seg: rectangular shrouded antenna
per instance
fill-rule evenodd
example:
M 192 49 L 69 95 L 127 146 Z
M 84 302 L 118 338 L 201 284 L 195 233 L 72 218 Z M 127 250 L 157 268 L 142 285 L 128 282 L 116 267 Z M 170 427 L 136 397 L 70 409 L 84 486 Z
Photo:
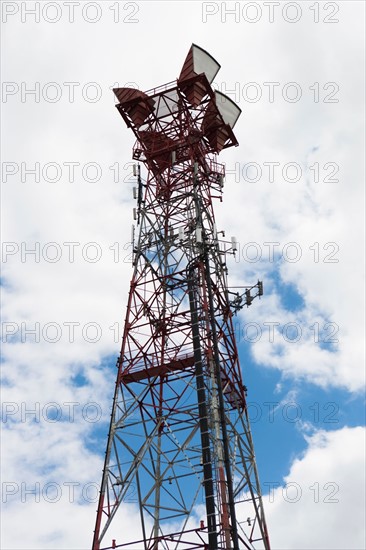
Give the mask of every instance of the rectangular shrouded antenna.
M 198 46 L 192 43 L 193 60 L 193 64 L 194 72 L 198 74 L 204 73 L 206 76 L 210 84 L 212 83 L 214 79 L 220 68 L 220 64 L 206 51 Z
M 218 109 L 225 123 L 229 125 L 232 129 L 234 127 L 241 113 L 241 109 L 227 96 L 219 91 L 215 91 L 215 95 L 216 103 Z

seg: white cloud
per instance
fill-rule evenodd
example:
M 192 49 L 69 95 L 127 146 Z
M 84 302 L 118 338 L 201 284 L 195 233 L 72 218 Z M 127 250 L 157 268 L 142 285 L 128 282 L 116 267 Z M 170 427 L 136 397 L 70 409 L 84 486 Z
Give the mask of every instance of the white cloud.
M 272 550 L 306 550 L 312 548 L 318 550 L 363 550 L 365 542 L 365 520 L 363 509 L 365 498 L 365 429 L 361 427 L 351 428 L 346 427 L 332 432 L 318 431 L 308 438 L 308 447 L 302 456 L 292 463 L 289 473 L 284 480 L 269 480 L 277 482 L 277 488 L 264 498 L 264 502 Z

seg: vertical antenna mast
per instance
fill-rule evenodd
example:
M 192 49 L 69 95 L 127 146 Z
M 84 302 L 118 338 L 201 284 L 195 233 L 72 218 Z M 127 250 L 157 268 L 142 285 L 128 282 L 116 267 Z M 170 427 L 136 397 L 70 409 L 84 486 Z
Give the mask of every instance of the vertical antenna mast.
M 240 295 L 229 290 L 227 281 L 226 252 L 236 253 L 236 238 L 231 239 L 227 252 L 221 249 L 215 224 L 213 199 L 222 197 L 224 168 L 215 158 L 222 149 L 238 145 L 232 130 L 240 114 L 239 107 L 226 96 L 212 89 L 211 84 L 221 66 L 204 50 L 192 44 L 177 81 L 146 92 L 130 88 L 116 88 L 114 92 L 118 100 L 117 108 L 127 126 L 132 129 L 137 139 L 132 156 L 139 164 L 133 169 L 136 177 L 133 241 L 133 268 L 115 390 L 92 550 L 123 548 L 134 550 L 239 550 L 270 549 L 247 409 L 245 387 L 243 383 L 233 325 L 233 316 L 244 304 L 250 305 L 254 297 L 263 295 L 262 282 L 258 283 Z M 122 520 L 129 507 L 140 513 L 138 530 L 122 528 Z M 140 162 L 147 170 L 146 180 L 142 180 Z

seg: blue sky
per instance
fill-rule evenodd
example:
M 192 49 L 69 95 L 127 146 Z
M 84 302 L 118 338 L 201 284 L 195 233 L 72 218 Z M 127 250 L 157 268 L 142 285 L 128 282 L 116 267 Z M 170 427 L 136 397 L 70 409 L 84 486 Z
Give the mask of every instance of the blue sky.
M 2 2 L 2 133 L 3 212 L 2 305 L 3 354 L 2 361 L 2 448 L 3 512 L 2 547 L 7 550 L 89 549 L 97 505 L 87 494 L 100 480 L 120 340 L 132 267 L 128 256 L 132 219 L 131 151 L 135 140 L 115 110 L 111 87 L 136 84 L 143 91 L 177 78 L 192 41 L 209 51 L 222 66 L 214 85 L 238 103 L 243 112 L 234 130 L 240 146 L 223 152 L 218 160 L 226 164 L 225 200 L 215 208 L 217 228 L 237 237 L 239 254 L 228 265 L 231 286 L 264 280 L 264 296 L 236 316 L 239 352 L 253 418 L 252 429 L 273 550 L 360 550 L 364 543 L 364 293 L 364 2 L 280 2 L 271 23 L 268 3 L 164 2 L 96 2 L 92 7 L 82 0 L 70 17 L 69 8 L 60 1 L 34 15 L 27 11 L 34 3 Z M 139 520 L 134 507 L 124 509 L 120 528 L 135 529 Z M 303 490 L 300 501 L 290 503 L 281 487 L 294 482 Z M 279 482 L 270 503 L 266 482 Z M 261 260 L 252 262 L 253 243 L 260 247 Z M 332 486 L 336 483 L 338 502 L 328 503 Z M 262 335 L 254 343 L 253 327 L 259 327 Z M 49 497 L 54 490 L 62 490 L 56 502 Z M 267 403 L 276 403 L 273 419 Z M 290 342 L 300 328 L 301 336 L 297 342 Z M 70 518 L 61 528 L 59 517 Z M 273 342 L 269 337 L 269 323 L 273 328 Z M 291 422 L 296 411 L 301 418 Z

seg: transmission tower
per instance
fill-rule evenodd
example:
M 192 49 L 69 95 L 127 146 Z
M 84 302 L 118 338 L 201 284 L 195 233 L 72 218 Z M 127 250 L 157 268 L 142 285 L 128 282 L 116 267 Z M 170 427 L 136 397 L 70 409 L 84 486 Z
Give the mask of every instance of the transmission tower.
M 133 149 L 136 203 L 132 233 L 133 267 L 112 410 L 92 550 L 123 548 L 134 550 L 167 550 L 204 549 L 209 550 L 270 549 L 246 403 L 246 388 L 243 384 L 233 326 L 233 314 L 263 292 L 262 282 L 235 292 L 228 287 L 226 257 L 237 250 L 236 240 L 225 241 L 223 232 L 217 233 L 212 199 L 222 200 L 224 167 L 215 160 L 222 149 L 238 145 L 232 129 L 240 113 L 239 107 L 226 96 L 212 89 L 211 84 L 220 66 L 204 49 L 192 44 L 178 80 L 145 92 L 131 88 L 116 88 L 117 108 L 127 126 L 132 129 L 137 139 Z M 121 530 L 121 520 L 130 506 L 139 516 L 139 532 L 133 528 Z M 148 170 L 146 178 L 141 177 L 141 164 Z

